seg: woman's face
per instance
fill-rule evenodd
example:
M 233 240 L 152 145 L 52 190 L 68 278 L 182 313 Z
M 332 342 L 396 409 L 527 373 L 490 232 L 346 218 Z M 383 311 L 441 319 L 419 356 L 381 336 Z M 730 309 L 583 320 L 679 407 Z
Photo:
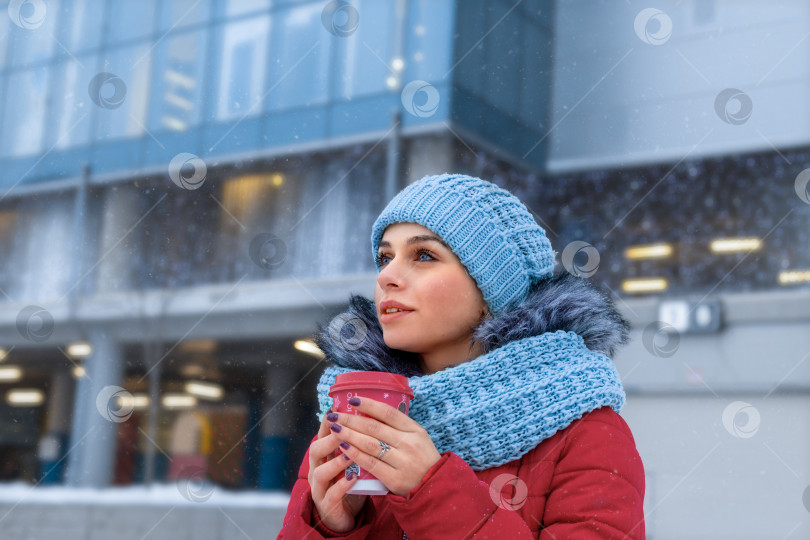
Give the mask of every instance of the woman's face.
M 413 223 L 398 223 L 390 226 L 384 231 L 378 252 L 381 268 L 375 289 L 375 302 L 385 342 L 389 347 L 422 355 L 424 371 L 431 373 L 453 364 L 461 363 L 471 358 L 469 349 L 473 330 L 480 322 L 482 314 L 487 311 L 487 306 L 475 282 L 455 254 L 429 228 Z M 398 302 L 407 308 L 407 312 L 387 316 L 382 310 L 386 301 Z

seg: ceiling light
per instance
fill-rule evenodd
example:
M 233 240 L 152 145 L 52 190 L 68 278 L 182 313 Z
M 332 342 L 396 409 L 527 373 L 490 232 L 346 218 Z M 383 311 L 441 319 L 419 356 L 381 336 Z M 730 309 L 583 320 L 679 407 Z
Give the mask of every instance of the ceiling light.
M 14 366 L 7 366 L 3 367 L 0 367 L 0 381 L 19 381 L 22 377 L 22 371 L 20 367 Z
M 715 253 L 725 253 L 749 251 L 755 251 L 761 249 L 762 242 L 759 238 L 753 237 L 747 238 L 726 238 L 713 240 L 710 245 L 710 250 Z
M 668 283 L 666 279 L 662 278 L 643 278 L 641 279 L 628 279 L 622 282 L 622 291 L 629 293 L 637 293 L 663 291 L 668 288 Z
M 325 355 L 312 340 L 296 340 L 294 343 L 294 348 L 300 351 L 310 354 L 319 358 L 323 358 Z
M 44 401 L 44 392 L 38 389 L 15 389 L 10 391 L 6 395 L 7 403 L 13 406 L 36 406 L 41 405 Z
M 189 381 L 184 386 L 185 392 L 192 395 L 211 400 L 218 400 L 222 398 L 224 392 L 222 386 L 218 384 L 198 381 Z
M 810 282 L 810 270 L 790 270 L 788 271 L 781 271 L 778 276 L 779 285 L 786 285 L 798 283 Z
M 161 401 L 162 406 L 168 409 L 180 409 L 193 407 L 197 405 L 197 398 L 191 395 L 178 393 L 169 393 L 164 395 Z
M 673 254 L 673 249 L 671 245 L 666 243 L 658 243 L 656 244 L 641 245 L 628 247 L 625 251 L 625 257 L 628 259 L 641 259 L 664 258 L 669 257 Z
M 67 345 L 67 354 L 73 358 L 84 358 L 92 352 L 92 348 L 90 344 L 86 342 L 78 342 Z

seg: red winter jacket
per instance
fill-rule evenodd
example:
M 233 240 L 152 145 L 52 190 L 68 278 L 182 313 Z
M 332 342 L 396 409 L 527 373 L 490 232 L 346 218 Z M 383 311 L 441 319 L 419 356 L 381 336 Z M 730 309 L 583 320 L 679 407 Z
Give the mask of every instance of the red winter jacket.
M 645 539 L 643 506 L 645 482 L 643 465 L 630 430 L 624 420 L 610 407 L 606 406 L 590 412 L 544 441 L 521 458 L 500 466 L 482 471 L 474 471 L 454 452 L 444 452 L 441 458 L 406 497 L 391 494 L 369 497 L 357 516 L 355 529 L 346 533 L 337 533 L 325 528 L 318 518 L 308 483 L 309 455 L 304 456 L 278 539 L 293 540 L 329 538 L 400 540 L 405 532 L 410 540 L 467 538 L 482 539 L 541 539 L 545 540 L 594 539 Z M 500 494 L 489 488 L 501 486 Z

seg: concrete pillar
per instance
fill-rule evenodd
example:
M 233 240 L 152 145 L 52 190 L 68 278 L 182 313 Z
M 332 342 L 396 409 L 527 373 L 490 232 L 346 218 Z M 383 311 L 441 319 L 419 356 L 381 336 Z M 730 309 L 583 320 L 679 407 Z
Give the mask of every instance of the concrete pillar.
M 412 139 L 409 143 L 406 158 L 405 183 L 409 184 L 416 181 L 429 174 L 441 174 L 446 172 L 450 173 L 454 172 L 454 147 L 451 134 L 446 134 Z
M 53 373 L 48 399 L 46 420 L 46 424 L 43 436 L 39 443 L 38 454 L 40 466 L 40 484 L 54 484 L 62 481 L 65 468 L 66 454 L 69 447 L 71 420 L 70 414 L 74 393 L 74 384 L 70 372 L 66 370 L 58 370 Z
M 98 254 L 106 254 L 97 268 L 97 292 L 128 290 L 132 288 L 132 273 L 136 266 L 132 262 L 138 259 L 131 256 L 139 250 L 133 245 L 135 236 L 127 233 L 141 216 L 140 190 L 129 184 L 117 184 L 106 188 L 104 196 L 104 203 L 101 209 L 101 221 Z
M 119 407 L 117 399 L 125 392 L 121 386 L 123 371 L 122 366 L 123 354 L 122 347 L 102 328 L 97 327 L 88 331 L 92 352 L 85 360 L 86 375 L 79 380 L 74 405 L 74 420 L 71 439 L 67 479 L 68 485 L 86 487 L 104 487 L 110 485 L 112 479 L 117 441 L 117 424 L 128 420 L 132 411 Z
M 296 380 L 296 373 L 291 366 L 282 364 L 271 366 L 267 373 L 267 382 L 265 414 L 262 424 L 262 441 L 258 488 L 272 490 L 285 490 L 285 470 L 287 465 L 290 442 L 290 418 L 296 414 L 293 408 L 293 400 L 294 392 L 290 392 L 294 387 Z

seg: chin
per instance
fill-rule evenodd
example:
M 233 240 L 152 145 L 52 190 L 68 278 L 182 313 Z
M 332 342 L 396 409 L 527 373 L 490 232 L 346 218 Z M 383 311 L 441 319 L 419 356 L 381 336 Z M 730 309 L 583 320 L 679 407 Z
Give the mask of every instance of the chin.
M 406 352 L 418 352 L 413 349 L 413 340 L 397 335 L 397 332 L 387 332 L 383 331 L 383 338 L 385 343 L 389 348 L 399 350 Z

